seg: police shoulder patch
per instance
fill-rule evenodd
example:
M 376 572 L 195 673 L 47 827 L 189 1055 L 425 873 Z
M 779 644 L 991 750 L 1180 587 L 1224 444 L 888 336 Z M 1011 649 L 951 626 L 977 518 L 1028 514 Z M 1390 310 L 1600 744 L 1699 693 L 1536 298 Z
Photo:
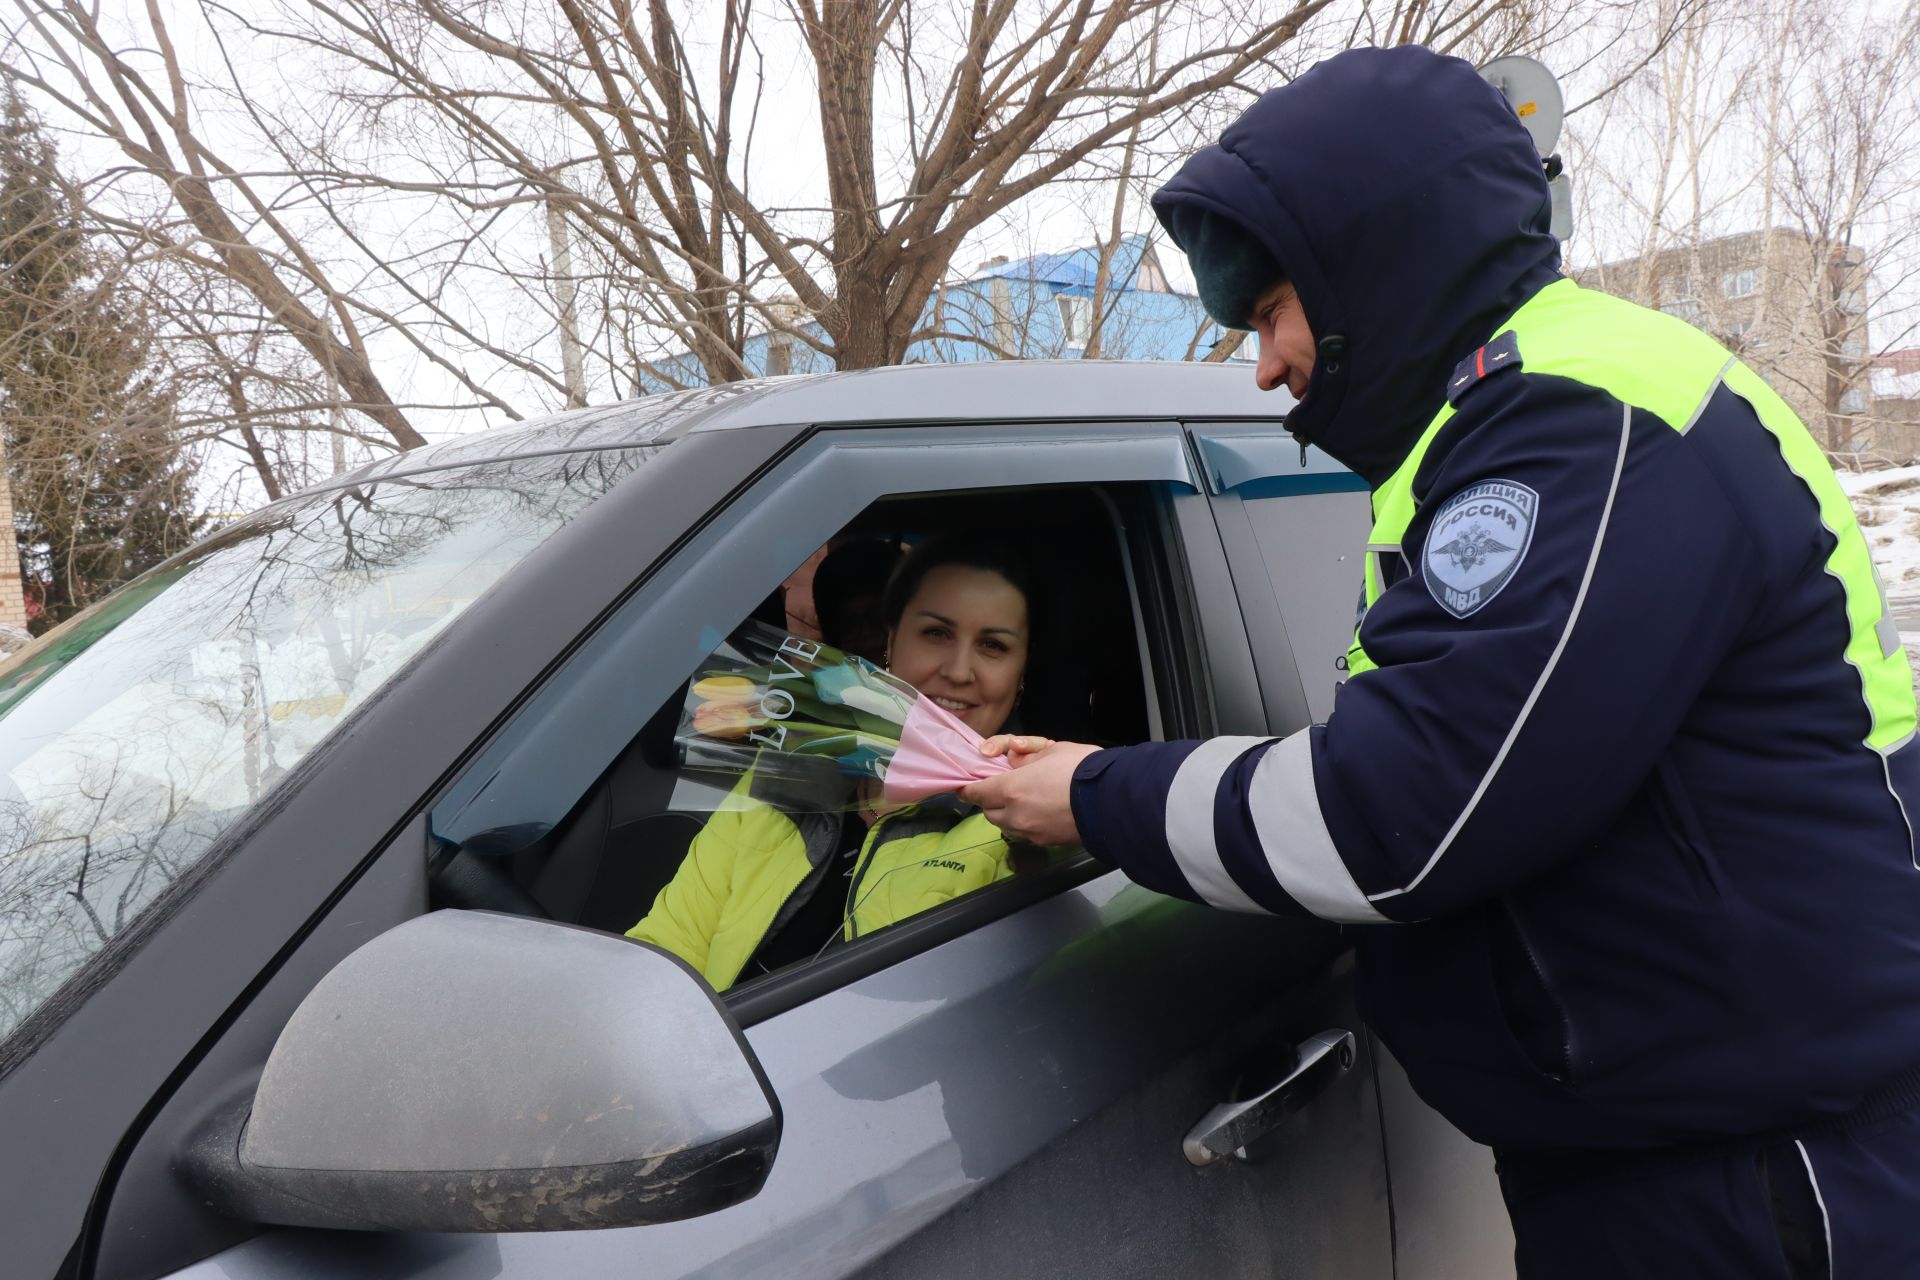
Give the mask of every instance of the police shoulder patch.
M 1435 516 L 1429 530 L 1423 556 L 1426 583 L 1435 600 L 1457 618 L 1465 618 L 1490 602 L 1516 574 L 1530 544 L 1540 504 L 1537 492 L 1525 485 L 1503 480 L 1490 480 L 1472 485 L 1449 498 Z

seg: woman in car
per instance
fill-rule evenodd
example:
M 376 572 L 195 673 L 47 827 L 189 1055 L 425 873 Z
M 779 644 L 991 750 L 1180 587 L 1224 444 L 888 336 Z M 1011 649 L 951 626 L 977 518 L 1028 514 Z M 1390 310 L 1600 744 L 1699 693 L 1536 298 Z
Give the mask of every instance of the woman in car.
M 1008 844 L 981 813 L 946 796 L 901 809 L 884 805 L 877 782 L 862 783 L 853 814 L 802 812 L 758 793 L 751 773 L 696 837 L 681 867 L 627 936 L 661 946 L 688 961 L 719 992 L 743 978 L 813 958 L 838 941 L 852 939 L 1012 875 Z M 1030 573 L 1011 546 L 999 539 L 962 534 L 931 538 L 904 557 L 887 585 L 882 604 L 887 633 L 885 666 L 985 737 L 1002 731 L 1019 700 L 1033 642 Z

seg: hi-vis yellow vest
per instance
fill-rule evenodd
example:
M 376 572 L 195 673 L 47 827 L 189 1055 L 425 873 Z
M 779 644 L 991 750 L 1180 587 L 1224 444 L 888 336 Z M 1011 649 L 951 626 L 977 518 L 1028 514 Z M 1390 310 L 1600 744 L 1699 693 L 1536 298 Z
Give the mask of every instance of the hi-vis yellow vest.
M 1823 524 L 1836 541 L 1826 569 L 1843 587 L 1850 632 L 1844 659 L 1858 671 L 1872 723 L 1865 744 L 1883 753 L 1901 746 L 1915 732 L 1916 704 L 1913 679 L 1864 537 L 1832 469 L 1805 426 L 1761 378 L 1704 333 L 1675 318 L 1560 280 L 1539 291 L 1489 338 L 1515 333 L 1528 373 L 1556 375 L 1592 386 L 1685 434 L 1721 384 L 1745 400 L 1779 447 L 1785 463 L 1815 496 Z M 1383 592 L 1382 557 L 1403 554 L 1403 538 L 1417 511 L 1412 484 L 1430 445 L 1456 411 L 1449 402 L 1431 420 L 1400 467 L 1372 493 L 1374 524 L 1366 547 L 1364 604 L 1369 611 Z M 1346 660 L 1350 678 L 1375 669 L 1357 631 Z

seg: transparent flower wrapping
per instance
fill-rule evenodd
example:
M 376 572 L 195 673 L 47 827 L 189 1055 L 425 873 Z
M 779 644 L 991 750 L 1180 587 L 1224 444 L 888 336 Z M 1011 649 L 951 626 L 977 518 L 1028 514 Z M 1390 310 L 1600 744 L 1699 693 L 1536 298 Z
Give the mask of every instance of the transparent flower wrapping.
M 735 632 L 690 681 L 675 738 L 683 767 L 732 782 L 752 774 L 756 793 L 787 808 L 827 811 L 853 809 L 871 801 L 857 784 L 867 778 L 885 782 L 885 800 L 902 804 L 951 790 L 1005 769 L 1005 761 L 979 755 L 980 737 L 961 721 L 899 679 L 866 660 L 762 624 L 751 624 Z

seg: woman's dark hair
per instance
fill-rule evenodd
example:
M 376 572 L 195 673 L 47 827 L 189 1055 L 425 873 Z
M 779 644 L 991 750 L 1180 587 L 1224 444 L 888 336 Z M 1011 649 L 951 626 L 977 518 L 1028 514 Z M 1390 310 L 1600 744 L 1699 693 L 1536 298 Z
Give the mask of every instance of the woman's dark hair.
M 1029 662 L 1037 644 L 1039 611 L 1034 576 L 1027 560 L 1012 541 L 999 535 L 956 532 L 936 535 L 912 547 L 898 565 L 887 584 L 882 603 L 882 616 L 889 635 L 897 628 L 908 605 L 931 570 L 951 565 L 991 572 L 999 575 L 1019 591 L 1027 607 L 1029 633 Z

